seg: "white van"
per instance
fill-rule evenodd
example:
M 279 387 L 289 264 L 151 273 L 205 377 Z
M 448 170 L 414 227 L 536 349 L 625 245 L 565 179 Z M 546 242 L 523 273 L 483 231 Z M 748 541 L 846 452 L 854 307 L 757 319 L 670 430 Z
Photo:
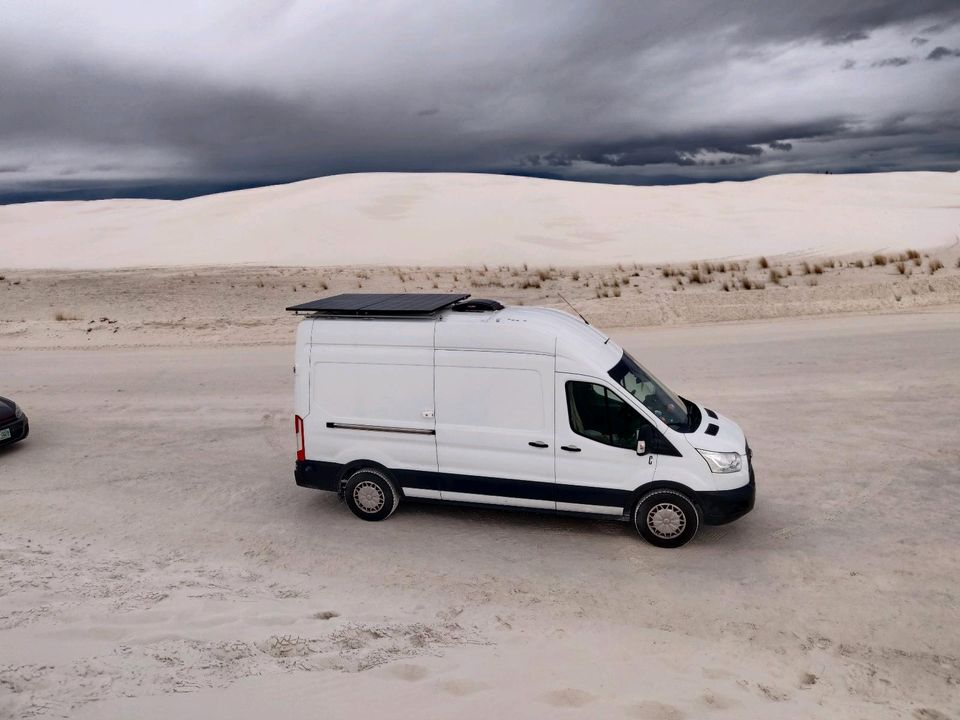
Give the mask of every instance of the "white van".
M 750 448 L 736 423 L 673 393 L 602 332 L 568 313 L 546 308 L 511 307 L 458 294 L 343 294 L 286 309 L 307 315 L 297 328 L 295 367 L 296 484 L 338 493 L 357 516 L 365 520 L 386 520 L 404 499 L 513 507 L 629 520 L 646 540 L 659 547 L 679 547 L 693 538 L 701 524 L 723 524 L 751 511 L 756 493 Z

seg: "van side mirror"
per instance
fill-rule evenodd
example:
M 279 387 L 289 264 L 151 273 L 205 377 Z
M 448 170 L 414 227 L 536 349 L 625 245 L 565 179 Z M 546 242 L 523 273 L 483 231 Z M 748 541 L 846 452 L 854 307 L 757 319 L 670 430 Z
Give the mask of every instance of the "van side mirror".
M 637 455 L 641 456 L 647 454 L 648 450 L 653 438 L 652 439 L 651 426 L 644 424 L 637 430 L 637 445 L 636 449 Z

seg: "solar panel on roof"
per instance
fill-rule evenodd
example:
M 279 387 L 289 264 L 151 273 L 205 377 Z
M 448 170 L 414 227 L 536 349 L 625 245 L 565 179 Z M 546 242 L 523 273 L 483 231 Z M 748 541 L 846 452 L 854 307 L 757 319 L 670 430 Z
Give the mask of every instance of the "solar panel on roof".
M 428 315 L 468 298 L 470 294 L 438 293 L 347 293 L 285 308 L 289 311 L 326 315 L 352 316 L 367 315 Z

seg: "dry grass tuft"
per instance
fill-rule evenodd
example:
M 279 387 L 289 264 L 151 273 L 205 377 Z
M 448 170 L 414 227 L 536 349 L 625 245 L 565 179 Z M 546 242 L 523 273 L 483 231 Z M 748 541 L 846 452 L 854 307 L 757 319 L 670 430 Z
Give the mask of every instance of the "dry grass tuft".
M 906 275 L 907 268 L 905 261 L 897 261 L 895 266 L 900 275 Z
M 944 267 L 943 263 L 939 259 L 933 258 L 929 260 L 928 266 L 929 272 L 931 275 Z
M 758 261 L 759 267 L 762 269 L 768 269 L 769 267 L 769 263 L 766 257 L 760 257 Z
M 888 262 L 888 258 L 884 255 L 880 254 L 875 254 L 872 258 L 875 265 L 881 266 L 885 266 Z

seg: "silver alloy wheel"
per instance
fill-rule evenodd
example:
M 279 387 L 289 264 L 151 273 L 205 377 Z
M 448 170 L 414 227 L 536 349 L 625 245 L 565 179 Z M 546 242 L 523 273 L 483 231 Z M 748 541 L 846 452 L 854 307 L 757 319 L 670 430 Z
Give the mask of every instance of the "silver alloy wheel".
M 666 539 L 675 538 L 683 532 L 686 526 L 686 516 L 682 509 L 673 503 L 663 502 L 653 506 L 647 514 L 647 526 L 652 533 L 659 537 Z
M 358 508 L 364 512 L 371 514 L 376 513 L 383 508 L 385 501 L 385 496 L 383 492 L 374 482 L 368 481 L 362 481 L 355 486 L 353 492 L 353 499 Z

